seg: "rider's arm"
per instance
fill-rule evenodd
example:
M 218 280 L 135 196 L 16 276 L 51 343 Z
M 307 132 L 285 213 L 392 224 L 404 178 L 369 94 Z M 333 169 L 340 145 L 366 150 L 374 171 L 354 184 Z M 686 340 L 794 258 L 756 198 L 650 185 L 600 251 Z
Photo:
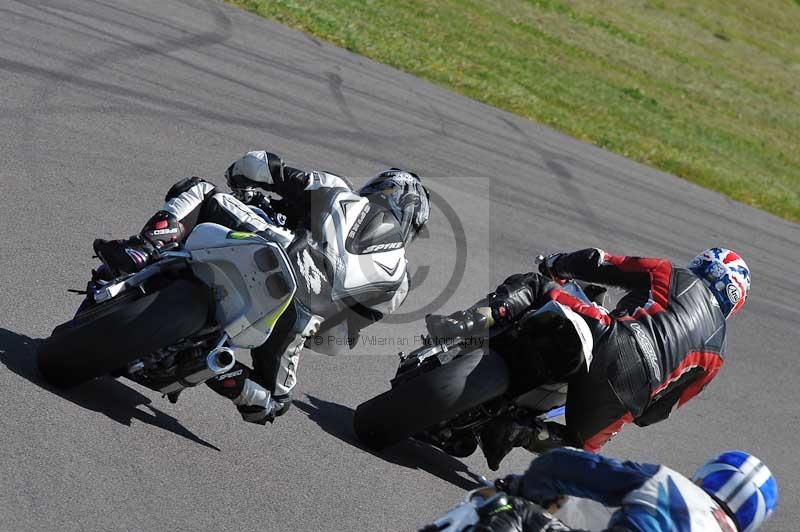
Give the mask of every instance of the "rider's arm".
M 308 172 L 291 167 L 286 166 L 281 173 L 273 176 L 273 183 L 262 188 L 281 196 L 281 211 L 288 216 L 290 228 L 303 220 L 308 221 L 330 211 L 332 199 L 340 192 L 352 193 L 352 184 L 344 178 L 330 173 L 315 171 Z
M 556 255 L 548 268 L 555 275 L 562 278 L 577 279 L 592 283 L 618 287 L 630 292 L 629 296 L 642 304 L 649 299 L 665 307 L 668 300 L 668 294 L 672 265 L 667 259 L 613 255 L 596 248 L 591 248 L 569 253 Z
M 325 196 L 332 189 L 345 189 L 352 192 L 352 184 L 344 178 L 333 174 L 317 171 L 305 171 L 291 167 L 285 166 L 281 175 L 276 175 L 273 184 L 266 188 L 269 190 L 292 202 L 310 202 L 317 196 Z
M 658 469 L 657 465 L 623 462 L 594 454 L 569 448 L 561 448 L 543 454 L 533 461 L 521 479 L 517 491 L 519 495 L 535 502 L 543 502 L 553 500 L 563 495 L 568 495 L 591 499 L 607 506 L 622 506 L 622 500 L 627 493 L 639 487 L 645 481 L 654 475 Z

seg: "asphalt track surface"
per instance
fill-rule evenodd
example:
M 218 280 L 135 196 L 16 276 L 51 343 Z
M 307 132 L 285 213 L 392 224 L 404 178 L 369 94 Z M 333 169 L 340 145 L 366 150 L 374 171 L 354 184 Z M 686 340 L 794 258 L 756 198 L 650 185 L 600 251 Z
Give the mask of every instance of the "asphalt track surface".
M 300 33 L 218 3 L 182 0 L 98 1 L 1 1 L 0 6 L 0 317 L 0 530 L 412 530 L 451 506 L 480 474 L 490 474 L 479 453 L 461 462 L 409 441 L 379 456 L 356 445 L 349 425 L 356 404 L 386 389 L 402 343 L 421 331 L 412 316 L 366 330 L 368 341 L 344 356 L 328 357 L 308 352 L 302 362 L 294 410 L 268 428 L 243 424 L 229 404 L 204 387 L 184 394 L 177 406 L 128 381 L 99 380 L 70 393 L 56 393 L 42 384 L 32 365 L 35 342 L 74 312 L 79 300 L 65 288 L 81 288 L 92 264 L 91 243 L 95 237 L 123 237 L 136 232 L 177 178 L 194 174 L 217 180 L 230 161 L 249 149 L 269 147 L 297 166 L 326 169 L 361 179 L 389 165 L 409 166 L 425 176 L 445 205 L 435 209 L 430 234 L 410 251 L 416 286 L 404 308 L 417 311 L 438 299 L 444 312 L 470 304 L 510 273 L 528 268 L 535 253 L 599 245 L 617 253 L 667 256 L 680 264 L 712 243 L 733 247 L 743 254 L 754 272 L 752 298 L 730 326 L 728 362 L 704 394 L 664 423 L 644 429 L 628 428 L 605 448 L 608 455 L 663 463 L 690 472 L 710 453 L 733 447 L 749 449 L 768 463 L 780 481 L 782 505 L 767 530 L 796 531 L 798 494 L 797 432 L 800 227 L 493 108 L 469 100 Z M 503 463 L 503 472 L 523 470 L 530 456 L 517 450 Z M 467 256 L 463 275 L 458 275 L 458 248 Z

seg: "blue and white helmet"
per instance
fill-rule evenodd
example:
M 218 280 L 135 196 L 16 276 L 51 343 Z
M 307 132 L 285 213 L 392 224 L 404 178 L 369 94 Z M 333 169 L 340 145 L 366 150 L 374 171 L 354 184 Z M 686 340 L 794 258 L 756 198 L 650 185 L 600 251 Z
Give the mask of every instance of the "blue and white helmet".
M 743 305 L 750 289 L 751 279 L 750 271 L 744 260 L 734 251 L 724 248 L 710 248 L 698 255 L 689 263 L 688 268 L 704 282 L 715 296 L 726 319 L 736 313 Z
M 413 239 L 427 222 L 430 214 L 430 194 L 422 184 L 420 178 L 417 174 L 395 168 L 380 173 L 371 179 L 358 191 L 360 195 L 368 198 L 372 201 L 378 201 L 384 204 L 395 216 L 401 225 L 403 240 L 406 244 Z
M 734 517 L 740 532 L 752 532 L 758 529 L 777 507 L 778 499 L 778 486 L 768 467 L 757 458 L 743 451 L 734 450 L 725 452 L 709 460 L 697 470 L 692 480 L 705 491 L 724 504 Z

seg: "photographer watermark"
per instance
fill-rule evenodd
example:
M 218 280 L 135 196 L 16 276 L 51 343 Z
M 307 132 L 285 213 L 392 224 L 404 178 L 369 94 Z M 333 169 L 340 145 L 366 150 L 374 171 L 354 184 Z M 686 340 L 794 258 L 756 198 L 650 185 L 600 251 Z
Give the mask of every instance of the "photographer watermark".
M 358 346 L 373 348 L 377 347 L 404 348 L 413 349 L 438 345 L 443 345 L 449 348 L 456 346 L 460 348 L 483 348 L 489 340 L 485 337 L 476 336 L 472 337 L 455 339 L 438 339 L 423 335 L 407 336 L 393 336 L 362 334 L 358 336 L 342 336 L 327 334 L 314 336 L 310 341 L 313 347 L 327 351 L 339 350 L 343 348 L 352 349 Z

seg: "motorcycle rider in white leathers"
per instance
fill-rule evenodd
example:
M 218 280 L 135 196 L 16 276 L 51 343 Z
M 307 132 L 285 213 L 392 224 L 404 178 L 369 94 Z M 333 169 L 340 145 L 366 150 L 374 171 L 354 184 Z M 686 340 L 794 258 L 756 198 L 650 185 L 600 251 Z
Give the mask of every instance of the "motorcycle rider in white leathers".
M 178 246 L 198 223 L 214 222 L 234 230 L 269 233 L 269 238 L 284 245 L 298 279 L 298 288 L 294 301 L 277 322 L 268 341 L 252 351 L 253 370 L 238 361 L 233 370 L 208 382 L 211 388 L 232 400 L 246 421 L 263 424 L 285 413 L 291 403 L 300 351 L 309 337 L 334 327 L 347 333 L 346 342 L 353 345 L 359 329 L 400 307 L 408 292 L 409 284 L 405 247 L 426 224 L 429 213 L 429 195 L 416 174 L 393 168 L 373 177 L 356 193 L 348 180 L 330 173 L 314 171 L 308 172 L 285 166 L 279 156 L 265 151 L 251 151 L 233 163 L 226 171 L 226 178 L 233 194 L 223 192 L 207 181 L 194 177 L 181 180 L 167 193 L 164 205 L 147 223 L 139 236 L 127 240 L 95 241 L 95 252 L 113 274 L 134 272 L 144 267 L 162 250 Z M 257 188 L 278 195 L 280 199 L 266 202 Z M 271 205 L 277 205 L 277 212 L 265 213 Z M 283 225 L 274 221 L 282 217 Z

